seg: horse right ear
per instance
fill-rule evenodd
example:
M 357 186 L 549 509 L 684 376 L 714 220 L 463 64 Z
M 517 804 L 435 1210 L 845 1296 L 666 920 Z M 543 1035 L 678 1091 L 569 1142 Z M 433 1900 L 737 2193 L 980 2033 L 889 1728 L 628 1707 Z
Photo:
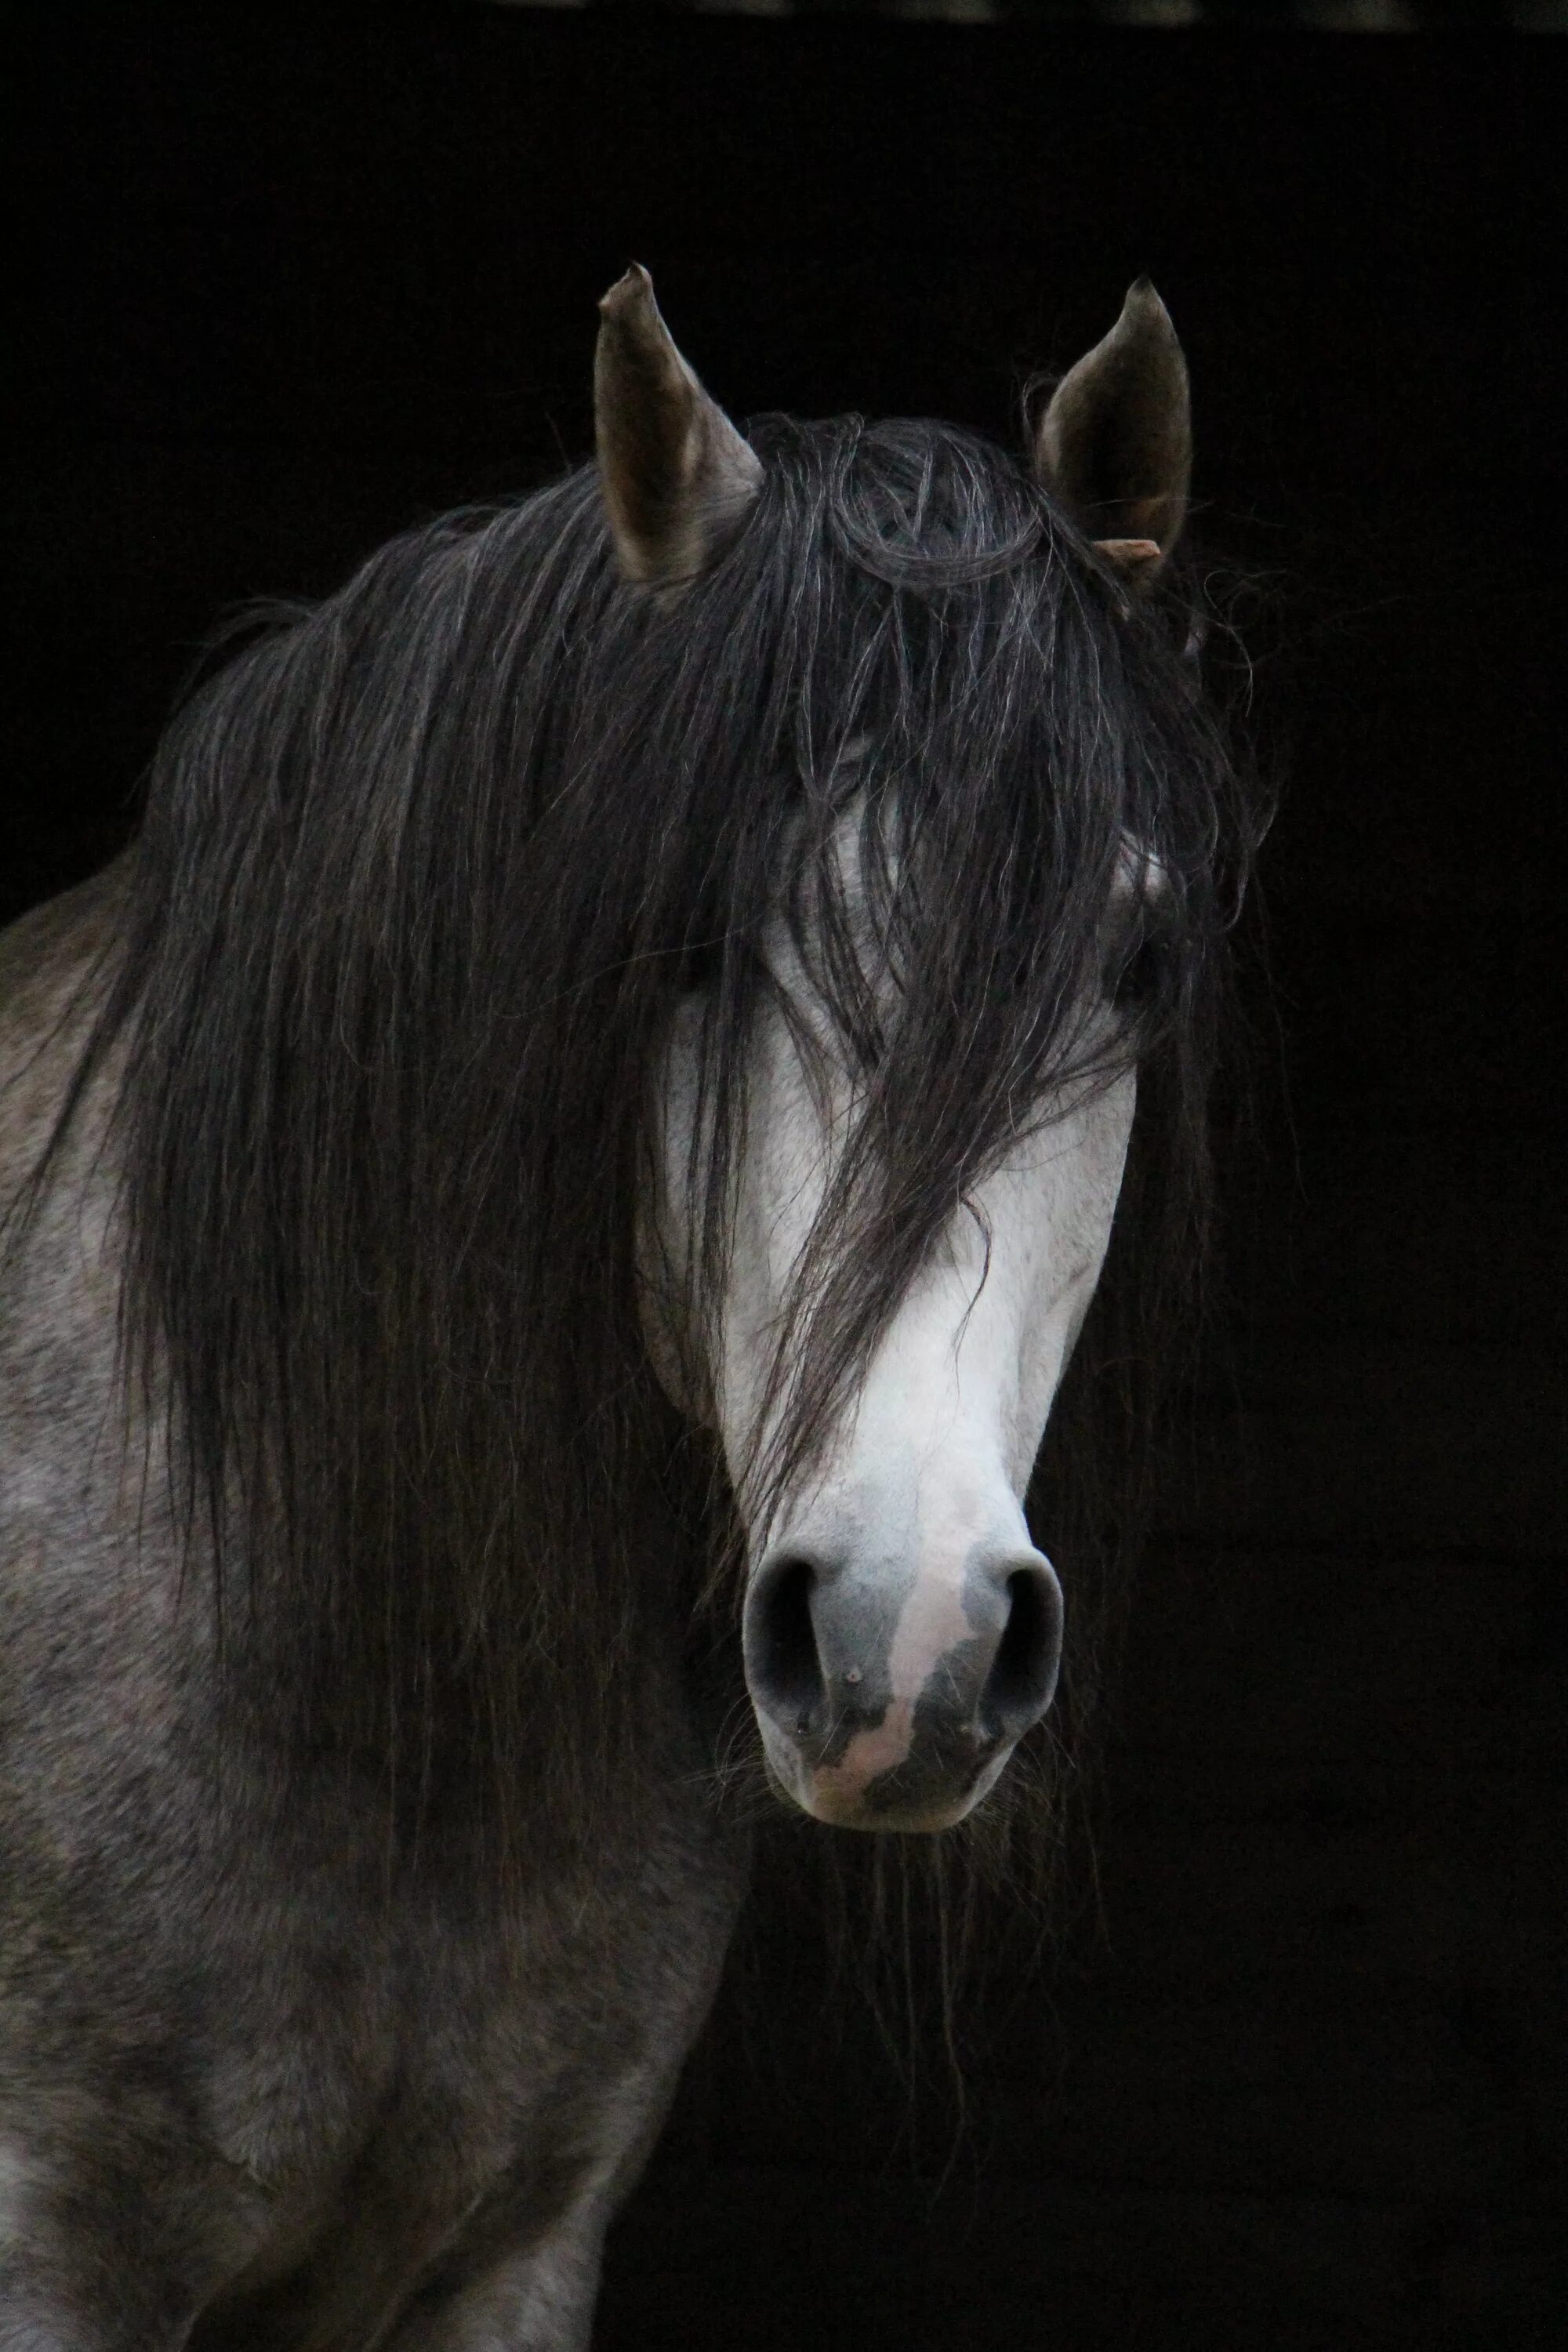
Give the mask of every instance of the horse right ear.
M 647 272 L 635 264 L 603 298 L 595 370 L 596 445 L 604 502 L 622 573 L 636 583 L 675 593 L 700 575 L 732 543 L 755 501 L 763 469 L 751 446 L 704 390 L 665 328 Z
M 1177 541 L 1185 515 L 1191 467 L 1190 402 L 1185 361 L 1166 308 L 1148 279 L 1141 278 L 1130 289 L 1116 326 L 1064 375 L 1035 432 L 1034 469 L 1132 589 L 1151 586 Z

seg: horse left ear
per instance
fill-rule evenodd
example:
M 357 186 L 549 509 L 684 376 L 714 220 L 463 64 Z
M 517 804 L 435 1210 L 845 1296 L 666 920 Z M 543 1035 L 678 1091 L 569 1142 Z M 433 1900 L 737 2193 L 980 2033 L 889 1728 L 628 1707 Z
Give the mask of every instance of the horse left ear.
M 763 469 L 754 451 L 704 390 L 669 336 L 658 308 L 649 274 L 635 264 L 603 298 L 595 370 L 596 444 L 603 497 L 620 567 L 627 580 L 651 587 L 677 591 L 701 574 L 736 537 L 757 496 Z
M 1189 377 L 1181 347 L 1165 306 L 1146 278 L 1131 287 L 1116 326 L 1064 375 L 1037 428 L 1033 455 L 1036 472 L 1091 538 L 1099 553 L 1121 572 L 1131 588 L 1151 587 L 1176 542 L 1184 520 L 1191 468 Z

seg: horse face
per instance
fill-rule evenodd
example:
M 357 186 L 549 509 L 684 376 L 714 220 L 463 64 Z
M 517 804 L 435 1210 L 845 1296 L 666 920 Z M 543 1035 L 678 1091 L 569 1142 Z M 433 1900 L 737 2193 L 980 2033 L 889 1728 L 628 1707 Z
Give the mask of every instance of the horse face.
M 780 1786 L 810 1813 L 840 1825 L 931 1830 L 956 1822 L 984 1794 L 1053 1696 L 1060 1649 L 1063 1599 L 1052 1566 L 1032 1545 L 1021 1505 L 1049 1411 L 1103 1260 L 1131 1119 L 1133 1089 L 1130 1077 L 1022 1141 L 956 1213 L 893 1315 L 808 1486 L 786 1495 L 768 1525 L 752 1528 L 743 1629 L 747 1678 L 770 1766 Z M 763 1408 L 774 1322 L 823 1182 L 833 1135 L 803 1082 L 795 1045 L 775 1014 L 758 1043 L 761 1086 L 742 1180 L 718 1400 L 726 1449 L 750 1445 Z
M 813 1017 L 811 992 L 781 923 L 767 948 L 777 994 L 757 1014 L 729 1272 L 711 1361 L 682 1372 L 668 1326 L 650 1312 L 650 1346 L 668 1388 L 690 1411 L 699 1387 L 707 1393 L 749 1529 L 742 1640 L 747 1680 L 771 1772 L 780 1789 L 816 1818 L 846 1827 L 931 1832 L 957 1822 L 986 1792 L 1054 1695 L 1064 1605 L 1055 1570 L 1030 1540 L 1022 1503 L 1056 1391 L 1100 1273 L 1121 1181 L 1135 1097 L 1131 1074 L 1056 1102 L 958 1209 L 901 1300 L 809 1477 L 764 1513 L 747 1509 L 748 1475 L 773 1426 L 777 1330 L 853 1104 L 850 1074 Z M 679 1200 L 692 1131 L 698 1007 L 679 1018 L 663 1070 L 664 1201 Z M 684 1249 L 664 1212 L 666 1262 Z

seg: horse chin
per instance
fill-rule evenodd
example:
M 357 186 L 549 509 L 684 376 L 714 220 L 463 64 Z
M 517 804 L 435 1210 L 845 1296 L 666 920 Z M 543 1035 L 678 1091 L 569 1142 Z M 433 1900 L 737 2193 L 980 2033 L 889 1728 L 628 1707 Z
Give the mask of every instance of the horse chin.
M 924 1787 L 916 1794 L 898 1787 L 903 1774 L 885 1774 L 883 1785 L 875 1780 L 849 1788 L 840 1784 L 832 1770 L 813 1770 L 796 1748 L 765 1717 L 758 1716 L 768 1777 L 774 1790 L 788 1804 L 826 1826 L 866 1832 L 931 1836 L 954 1827 L 973 1812 L 994 1786 L 1014 1751 L 1010 1742 L 991 1757 L 964 1787 Z

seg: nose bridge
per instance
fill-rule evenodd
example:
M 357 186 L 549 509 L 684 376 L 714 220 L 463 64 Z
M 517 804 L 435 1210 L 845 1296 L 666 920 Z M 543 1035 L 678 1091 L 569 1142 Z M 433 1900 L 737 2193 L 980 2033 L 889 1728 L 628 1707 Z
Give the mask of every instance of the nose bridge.
M 981 1187 L 974 1208 L 956 1208 L 939 1249 L 909 1288 L 879 1339 L 834 1453 L 832 1485 L 863 1498 L 885 1518 L 895 1492 L 920 1524 L 923 1551 L 997 1538 L 1002 1521 L 1012 1529 L 1005 1540 L 1027 1543 L 1019 1506 L 1080 1307 L 1087 1269 L 1064 1260 L 1058 1239 L 1008 1195 L 1026 1187 L 1004 1171 Z

